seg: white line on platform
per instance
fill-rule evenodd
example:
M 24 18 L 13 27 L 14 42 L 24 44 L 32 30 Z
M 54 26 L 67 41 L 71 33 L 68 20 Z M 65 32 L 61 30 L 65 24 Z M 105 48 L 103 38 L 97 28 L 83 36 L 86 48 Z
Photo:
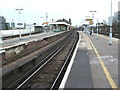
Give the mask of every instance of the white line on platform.
M 61 83 L 59 87 L 59 90 L 64 89 L 66 81 L 67 81 L 69 73 L 70 73 L 74 60 L 74 59 L 76 55 L 77 51 L 81 38 L 80 32 L 78 32 L 79 34 L 79 39 L 74 52 L 69 64 L 65 74 Z
M 109 39 L 109 36 L 104 36 L 106 35 L 99 34 L 99 36 L 104 38 Z M 112 39 L 113 41 L 118 43 L 118 41 L 119 39 L 112 37 Z

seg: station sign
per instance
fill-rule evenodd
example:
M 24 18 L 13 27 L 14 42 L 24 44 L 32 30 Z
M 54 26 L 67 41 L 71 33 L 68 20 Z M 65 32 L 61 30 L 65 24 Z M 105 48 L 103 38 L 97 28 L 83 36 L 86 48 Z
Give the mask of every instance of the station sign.
M 92 21 L 94 19 L 86 19 L 86 21 Z
M 48 22 L 43 22 L 43 24 L 48 24 Z

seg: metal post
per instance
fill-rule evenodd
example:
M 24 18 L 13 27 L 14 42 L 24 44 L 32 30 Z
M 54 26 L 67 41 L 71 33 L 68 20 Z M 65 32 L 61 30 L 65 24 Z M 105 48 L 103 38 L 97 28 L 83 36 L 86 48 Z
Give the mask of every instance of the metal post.
M 48 13 L 46 13 L 46 26 L 48 26 Z M 48 31 L 48 27 L 46 27 L 46 33 Z
M 2 30 L 0 30 L 0 44 L 1 46 L 3 42 L 2 37 Z
M 21 40 L 21 29 L 19 29 L 20 37 Z
M 97 11 L 88 11 L 92 13 L 92 23 L 94 24 L 93 20 L 94 18 L 94 13 Z M 93 30 L 93 32 L 94 32 L 94 31 Z
M 43 17 L 40 18 L 43 18 L 42 24 L 43 26 L 44 18 Z
M 111 23 L 110 21 L 110 26 L 109 39 L 109 45 L 112 45 L 112 0 L 111 1 L 111 13 L 110 17 L 111 21 L 110 19 Z
M 98 39 L 98 24 L 97 26 L 97 41 Z
M 85 34 L 87 31 L 87 25 L 85 25 Z
M 97 41 L 98 39 L 98 19 L 97 21 Z
M 18 11 L 19 17 L 19 24 L 20 22 L 20 17 L 21 11 L 24 9 L 16 9 L 14 10 Z M 19 33 L 20 35 L 19 34 L 20 38 L 21 40 L 21 29 L 19 29 L 20 31 Z
M 92 12 L 92 21 L 94 18 L 94 12 L 97 12 L 95 11 L 90 11 L 88 12 Z
M 46 24 L 48 20 L 48 13 L 46 13 Z
M 20 16 L 21 12 L 20 11 L 18 12 L 19 16 L 19 23 L 20 21 Z
M 29 26 L 30 32 L 30 39 L 31 37 L 31 26 Z

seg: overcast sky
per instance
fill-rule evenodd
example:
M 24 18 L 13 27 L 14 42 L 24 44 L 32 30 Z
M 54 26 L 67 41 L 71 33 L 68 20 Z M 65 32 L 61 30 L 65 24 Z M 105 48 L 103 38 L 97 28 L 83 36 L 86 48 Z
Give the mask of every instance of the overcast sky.
M 14 9 L 18 9 L 20 8 L 25 9 L 22 11 L 21 18 L 21 22 L 32 23 L 37 22 L 35 23 L 40 23 L 44 21 L 44 19 L 40 17 L 44 17 L 45 19 L 45 14 L 48 13 L 48 21 L 50 21 L 52 19 L 56 20 L 64 18 L 68 20 L 70 18 L 71 18 L 73 25 L 79 25 L 86 17 L 87 16 L 93 16 L 91 15 L 93 14 L 88 11 L 93 10 L 98 11 L 95 14 L 95 19 L 99 19 L 100 22 L 104 20 L 108 21 L 107 20 L 110 15 L 111 0 L 0 0 L 0 15 L 4 16 L 8 22 L 11 22 L 13 18 L 15 22 L 18 21 L 18 14 L 16 10 Z M 113 2 L 113 16 L 115 11 L 116 12 L 118 9 L 118 3 L 120 0 L 112 0 Z

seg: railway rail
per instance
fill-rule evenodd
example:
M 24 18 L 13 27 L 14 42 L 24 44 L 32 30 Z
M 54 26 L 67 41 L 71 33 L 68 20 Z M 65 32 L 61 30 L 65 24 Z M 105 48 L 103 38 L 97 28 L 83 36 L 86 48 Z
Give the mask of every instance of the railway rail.
M 76 32 L 74 32 L 68 36 L 65 40 L 61 42 L 62 44 L 54 50 L 53 51 L 53 52 L 46 56 L 44 59 L 40 60 L 39 64 L 36 65 L 30 70 L 21 77 L 7 87 L 8 88 L 13 88 L 17 90 L 17 89 L 22 88 L 26 88 L 30 89 L 35 88 L 46 88 L 50 89 L 54 88 L 58 88 L 59 85 L 61 80 L 62 80 L 62 76 L 64 75 L 65 69 L 66 69 L 73 52 L 77 41 L 78 39 L 78 33 Z

